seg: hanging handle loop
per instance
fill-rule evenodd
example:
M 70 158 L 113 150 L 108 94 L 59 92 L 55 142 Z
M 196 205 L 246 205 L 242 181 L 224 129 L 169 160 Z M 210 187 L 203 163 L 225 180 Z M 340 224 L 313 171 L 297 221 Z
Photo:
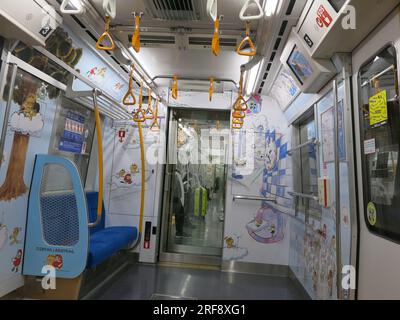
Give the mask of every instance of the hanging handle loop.
M 82 14 L 85 12 L 85 8 L 81 1 L 79 0 L 74 2 L 70 0 L 63 0 L 63 1 L 60 6 L 60 11 L 64 14 L 75 14 L 77 15 Z M 76 8 L 74 9 L 70 8 L 72 7 Z M 68 9 L 66 8 L 71 7 Z
M 126 106 L 132 106 L 136 104 L 136 100 L 133 89 L 134 77 L 134 67 L 132 64 L 131 69 L 129 81 L 129 86 L 128 90 L 123 99 L 123 104 Z
M 154 112 L 152 108 L 152 91 L 153 90 L 149 89 L 148 104 L 148 106 L 145 112 L 145 119 L 148 120 L 153 120 L 154 118 Z
M 237 48 L 236 51 L 239 55 L 244 56 L 252 57 L 256 55 L 257 53 L 254 43 L 251 38 L 250 35 L 251 35 L 250 26 L 250 22 L 246 22 L 246 36 L 241 42 Z M 250 49 L 249 51 L 245 51 L 245 47 L 246 48 L 249 47 Z
M 107 51 L 111 51 L 115 49 L 116 47 L 116 45 L 110 33 L 109 34 L 110 24 L 110 16 L 106 16 L 105 25 L 105 30 L 103 34 L 101 35 L 96 44 L 96 48 L 99 50 Z M 104 45 L 102 44 L 105 39 L 108 39 L 110 45 Z
M 116 17 L 116 0 L 103 0 L 103 9 L 106 15 L 107 16 L 111 17 L 113 19 L 117 18 Z
M 154 120 L 151 126 L 150 125 L 150 130 L 153 131 L 160 131 L 161 128 L 160 128 L 158 116 L 158 107 L 159 101 L 160 100 L 156 99 L 156 102 L 154 114 Z
M 132 37 L 132 48 L 138 53 L 139 53 L 141 48 L 140 35 L 140 24 L 141 18 L 143 14 L 142 12 L 138 15 L 137 16 L 135 12 L 133 13 L 135 21 L 135 26 L 134 33 Z
M 177 100 L 178 96 L 178 79 L 176 75 L 174 75 L 173 78 L 172 90 L 171 94 L 173 99 L 176 100 Z
M 139 103 L 138 110 L 134 113 L 133 120 L 137 123 L 141 123 L 145 122 L 145 114 L 143 108 L 142 110 L 143 98 L 143 81 L 142 79 L 141 84 L 140 90 Z
M 218 7 L 217 0 L 207 0 L 207 13 L 211 19 L 215 22 L 216 21 L 218 17 L 217 15 L 218 11 Z
M 248 110 L 248 106 L 243 96 L 243 91 L 244 73 L 245 72 L 241 71 L 239 85 L 238 97 L 234 104 L 232 115 L 233 120 L 232 121 L 232 129 L 242 129 L 244 124 L 244 119 L 246 116 L 246 111 Z
M 258 20 L 264 17 L 264 12 L 259 0 L 247 0 L 243 7 L 242 7 L 239 18 L 243 21 L 249 21 Z M 258 14 L 257 15 L 249 16 L 245 16 L 246 11 L 251 7 L 249 6 L 251 6 L 255 4 L 256 5 L 258 10 Z
M 216 56 L 218 56 L 219 55 L 221 50 L 220 45 L 219 35 L 220 29 L 220 20 L 222 19 L 222 15 L 221 17 L 217 18 L 214 23 L 214 32 L 212 40 L 212 46 L 211 44 L 212 49 L 212 53 Z

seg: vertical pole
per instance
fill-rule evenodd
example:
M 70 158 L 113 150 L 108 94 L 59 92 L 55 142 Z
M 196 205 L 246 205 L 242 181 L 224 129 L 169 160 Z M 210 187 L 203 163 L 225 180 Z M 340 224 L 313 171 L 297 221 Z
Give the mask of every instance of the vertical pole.
M 336 263 L 337 269 L 336 273 L 337 291 L 337 296 L 340 301 L 342 299 L 341 274 L 342 267 L 341 244 L 341 218 L 340 187 L 340 171 L 339 136 L 339 115 L 338 92 L 338 84 L 336 79 L 333 82 L 334 110 L 334 143 L 335 165 L 335 200 L 336 222 Z

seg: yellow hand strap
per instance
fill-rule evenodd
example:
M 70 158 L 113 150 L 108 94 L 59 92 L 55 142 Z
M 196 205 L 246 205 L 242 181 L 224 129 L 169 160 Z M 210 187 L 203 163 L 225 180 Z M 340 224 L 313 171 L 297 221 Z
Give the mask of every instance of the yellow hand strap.
M 142 79 L 141 84 L 140 90 L 139 103 L 138 110 L 134 113 L 133 120 L 137 123 L 141 123 L 145 122 L 145 113 L 143 109 L 142 110 L 143 96 L 143 81 Z
M 214 82 L 214 78 L 211 78 L 210 80 L 209 95 L 209 99 L 211 103 L 212 100 L 214 88 L 213 87 Z
M 232 129 L 242 129 L 244 124 L 244 119 L 233 119 L 232 122 Z
M 150 88 L 149 93 L 148 102 L 148 106 L 145 112 L 145 119 L 148 120 L 153 120 L 154 118 L 154 112 L 153 112 L 151 104 L 152 104 L 152 92 Z
M 105 30 L 103 34 L 101 35 L 96 44 L 96 48 L 99 50 L 110 51 L 114 50 L 116 47 L 116 45 L 110 33 L 109 34 L 110 24 L 110 17 L 108 16 L 106 16 L 105 26 Z M 108 39 L 110 43 L 110 45 L 108 46 L 102 44 L 105 39 Z
M 139 53 L 141 48 L 140 37 L 140 15 L 135 15 L 135 28 L 134 33 L 132 37 L 132 48 L 138 53 Z
M 172 98 L 175 100 L 177 100 L 178 96 L 178 79 L 176 75 L 173 76 L 172 94 Z
M 218 56 L 221 50 L 220 45 L 219 35 L 220 25 L 220 18 L 218 18 L 215 20 L 214 27 L 214 32 L 212 40 L 212 53 L 216 56 Z
M 246 22 L 246 36 L 241 42 L 237 48 L 236 51 L 239 55 L 251 57 L 256 55 L 257 53 L 257 51 L 253 42 L 250 36 L 250 23 L 248 22 Z M 244 48 L 248 46 L 247 45 L 250 47 L 250 51 L 244 51 Z
M 234 110 L 232 114 L 232 117 L 235 119 L 243 119 L 247 116 L 246 115 L 245 111 Z
M 123 104 L 127 106 L 136 104 L 136 100 L 133 89 L 133 81 L 134 83 L 133 74 L 134 68 L 132 65 L 129 82 L 129 86 L 128 90 L 123 99 Z
M 159 131 L 161 129 L 158 121 L 158 105 L 159 101 L 157 98 L 156 103 L 154 114 L 154 120 L 150 128 L 151 131 Z
M 237 111 L 243 111 L 243 112 L 248 110 L 248 106 L 244 98 L 240 95 L 235 102 L 234 106 L 234 110 Z

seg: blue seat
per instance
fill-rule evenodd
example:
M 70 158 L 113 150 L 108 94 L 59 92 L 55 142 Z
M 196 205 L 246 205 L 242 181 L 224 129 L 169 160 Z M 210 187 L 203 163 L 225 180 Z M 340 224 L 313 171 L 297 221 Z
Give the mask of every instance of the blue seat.
M 138 231 L 136 227 L 113 227 L 105 228 L 105 215 L 104 204 L 101 221 L 95 228 L 91 228 L 90 233 L 90 239 L 89 252 L 87 264 L 87 268 L 94 268 L 122 249 L 127 249 L 135 242 L 138 236 Z M 98 192 L 90 192 L 86 194 L 89 213 L 89 221 L 92 222 L 96 221 L 97 211 Z

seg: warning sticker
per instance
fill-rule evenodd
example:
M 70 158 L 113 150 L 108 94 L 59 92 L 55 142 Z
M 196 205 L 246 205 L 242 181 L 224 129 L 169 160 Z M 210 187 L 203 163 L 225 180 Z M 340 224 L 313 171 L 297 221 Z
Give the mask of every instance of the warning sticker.
M 370 202 L 367 207 L 367 217 L 368 221 L 371 226 L 375 226 L 377 221 L 377 212 L 375 204 L 372 202 Z
M 384 90 L 373 96 L 369 99 L 370 122 L 370 126 L 375 128 L 383 125 L 387 124 L 388 118 L 387 96 L 387 92 L 388 91 Z

